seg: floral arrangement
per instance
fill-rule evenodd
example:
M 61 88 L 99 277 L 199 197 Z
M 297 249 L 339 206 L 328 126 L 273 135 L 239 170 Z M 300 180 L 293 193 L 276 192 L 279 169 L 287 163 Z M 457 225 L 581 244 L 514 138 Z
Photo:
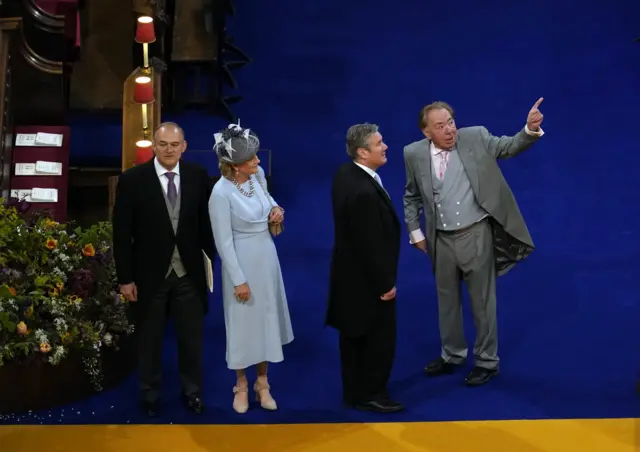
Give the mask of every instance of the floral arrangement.
M 111 247 L 111 224 L 100 223 L 84 230 L 56 222 L 44 214 L 24 215 L 30 206 L 24 201 L 13 200 L 8 204 L 0 203 L 0 367 L 12 360 L 41 360 L 51 365 L 57 365 L 72 351 L 81 353 L 85 368 L 96 390 L 101 390 L 101 352 L 106 347 L 117 348 L 122 339 L 134 331 L 128 317 L 128 305 L 119 293 Z

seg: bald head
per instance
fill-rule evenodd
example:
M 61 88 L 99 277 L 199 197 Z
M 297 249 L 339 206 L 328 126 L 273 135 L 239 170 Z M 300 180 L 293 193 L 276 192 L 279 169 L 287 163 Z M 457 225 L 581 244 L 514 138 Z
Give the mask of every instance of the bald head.
M 156 142 L 158 139 L 158 133 L 162 134 L 165 132 L 172 132 L 180 136 L 183 141 L 185 136 L 183 129 L 175 122 L 164 122 L 157 127 L 153 137 Z

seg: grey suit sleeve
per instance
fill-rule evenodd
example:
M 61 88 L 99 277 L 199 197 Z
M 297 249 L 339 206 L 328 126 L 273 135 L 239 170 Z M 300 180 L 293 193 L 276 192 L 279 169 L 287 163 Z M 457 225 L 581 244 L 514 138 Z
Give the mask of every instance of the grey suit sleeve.
M 506 136 L 497 137 L 492 135 L 485 127 L 479 127 L 480 131 L 481 139 L 485 145 L 488 153 L 493 157 L 497 159 L 506 159 L 514 156 L 526 150 L 539 139 L 542 133 L 528 134 L 525 128 L 512 137 Z
M 405 191 L 403 196 L 404 214 L 405 222 L 409 231 L 420 230 L 420 214 L 422 213 L 423 205 L 422 199 L 416 178 L 412 166 L 407 146 L 404 149 L 404 158 L 406 177 Z

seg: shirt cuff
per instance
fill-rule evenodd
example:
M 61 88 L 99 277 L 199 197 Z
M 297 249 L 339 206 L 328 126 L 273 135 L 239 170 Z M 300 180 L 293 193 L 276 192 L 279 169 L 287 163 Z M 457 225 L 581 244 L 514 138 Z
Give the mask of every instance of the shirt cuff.
M 410 232 L 410 244 L 414 244 L 422 241 L 426 239 L 421 229 L 417 229 L 415 230 Z
M 525 125 L 525 131 L 528 135 L 540 137 L 544 135 L 544 131 L 540 127 L 538 131 L 532 131 L 527 127 L 529 126 Z

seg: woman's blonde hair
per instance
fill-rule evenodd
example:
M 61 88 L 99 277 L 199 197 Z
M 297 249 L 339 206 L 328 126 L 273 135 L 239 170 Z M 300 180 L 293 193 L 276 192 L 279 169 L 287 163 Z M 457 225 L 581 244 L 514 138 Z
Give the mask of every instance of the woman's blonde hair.
M 228 179 L 233 179 L 234 176 L 236 171 L 233 165 L 230 163 L 224 161 L 220 161 L 218 165 L 222 176 Z

